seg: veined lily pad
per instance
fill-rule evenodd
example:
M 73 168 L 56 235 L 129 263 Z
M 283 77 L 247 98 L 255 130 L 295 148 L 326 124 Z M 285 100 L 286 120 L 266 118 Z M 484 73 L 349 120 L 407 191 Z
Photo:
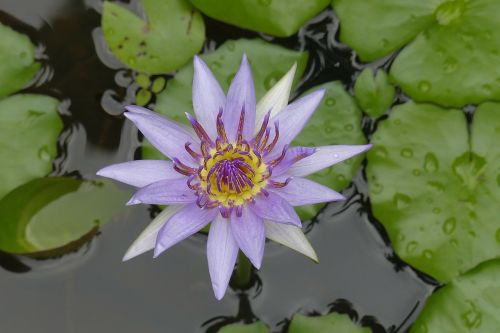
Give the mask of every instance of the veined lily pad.
M 289 328 L 288 333 L 338 333 L 370 333 L 371 331 L 369 328 L 365 328 L 355 325 L 351 320 L 348 315 L 345 315 L 336 313 L 332 313 L 324 316 L 309 317 L 298 314 L 294 315 Z
M 478 103 L 488 100 L 500 100 L 500 33 L 500 3 L 496 0 L 447 0 L 432 1 L 413 0 L 409 1 L 389 0 L 366 1 L 362 0 L 334 0 L 333 5 L 341 21 L 341 40 L 355 49 L 363 60 L 372 60 L 390 53 L 417 38 L 400 52 L 392 65 L 391 74 L 396 82 L 414 99 L 420 101 L 431 101 L 447 106 L 459 106 L 469 103 Z
M 52 170 L 52 161 L 57 152 L 56 143 L 63 124 L 57 112 L 58 100 L 47 96 L 27 94 L 21 94 L 8 97 L 0 101 L 0 198 L 13 189 L 30 180 L 44 176 Z
M 496 259 L 482 264 L 464 275 L 459 277 L 439 290 L 428 299 L 423 310 L 411 329 L 410 333 L 467 333 L 471 332 L 480 333 L 497 332 L 500 325 L 500 260 Z
M 354 145 L 359 144 L 365 144 L 366 140 L 362 130 L 362 114 L 352 97 L 345 91 L 341 83 L 337 81 L 324 84 L 313 88 L 304 94 L 306 94 L 324 87 L 327 91 L 322 102 L 302 131 L 296 138 L 291 146 L 316 146 L 342 144 Z M 358 170 L 364 155 L 360 155 L 307 177 L 313 180 L 338 191 L 343 189 L 350 184 L 351 180 Z M 295 207 L 300 216 L 304 220 L 309 219 L 317 215 L 323 204 Z
M 496 144 L 500 139 L 500 104 L 488 103 L 479 106 L 474 115 L 472 129 L 469 137 L 465 115 L 462 111 L 453 109 L 447 110 L 428 104 L 416 104 L 411 102 L 394 108 L 389 118 L 381 122 L 373 138 L 374 147 L 368 154 L 368 166 L 367 170 L 370 196 L 375 217 L 380 220 L 388 232 L 394 248 L 401 258 L 418 269 L 444 282 L 448 281 L 484 261 L 500 255 L 500 225 L 498 221 L 498 203 L 500 199 L 500 152 Z
M 356 80 L 354 87 L 354 92 L 357 103 L 368 115 L 375 117 L 380 116 L 390 108 L 395 96 L 395 88 L 388 81 L 388 77 L 384 70 L 378 70 L 375 74 L 371 68 L 366 68 L 361 73 Z
M 217 20 L 232 24 L 240 27 L 281 37 L 287 37 L 294 34 L 310 19 L 316 15 L 329 4 L 330 0 L 310 0 L 306 1 L 300 0 L 191 0 L 192 4 L 205 14 Z
M 239 324 L 241 323 L 231 324 L 223 327 L 217 332 L 220 333 L 270 333 L 270 331 L 264 323 L 260 322 L 254 322 L 256 323 L 248 324 Z
M 114 55 L 129 67 L 138 71 L 149 73 L 165 73 L 178 69 L 191 59 L 202 47 L 204 40 L 205 29 L 203 20 L 200 14 L 194 10 L 187 0 L 143 0 L 142 2 L 147 20 L 144 20 L 122 6 L 111 2 L 104 2 L 102 17 L 102 27 L 106 41 Z
M 128 195 L 109 182 L 94 182 L 84 181 L 68 178 L 54 177 L 56 178 L 40 178 L 27 183 L 13 190 L 0 201 L 0 250 L 12 253 L 27 254 L 53 255 L 73 248 L 78 242 L 74 243 L 106 222 L 122 207 Z
M 0 24 L 0 98 L 10 94 L 24 87 L 29 81 L 33 79 L 40 67 L 39 63 L 35 62 L 34 58 L 35 54 L 35 49 L 28 37 L 15 31 L 8 27 Z
M 242 39 L 227 41 L 212 53 L 200 55 L 211 69 L 224 90 L 226 91 L 241 61 L 242 54 L 246 53 L 252 66 L 254 80 L 257 99 L 261 98 L 291 67 L 297 61 L 296 82 L 300 79 L 307 63 L 308 53 L 294 51 L 256 39 L 252 40 Z M 175 120 L 189 125 L 184 112 L 193 113 L 192 96 L 193 64 L 191 63 L 181 69 L 168 83 L 166 89 L 157 96 L 157 103 L 155 107 L 155 111 L 166 115 Z M 150 159 L 158 159 L 165 158 L 148 143 L 143 145 L 143 158 Z

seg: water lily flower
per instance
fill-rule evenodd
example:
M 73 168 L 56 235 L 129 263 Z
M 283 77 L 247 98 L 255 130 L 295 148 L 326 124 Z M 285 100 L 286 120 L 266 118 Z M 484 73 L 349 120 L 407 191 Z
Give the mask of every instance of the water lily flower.
M 154 258 L 180 241 L 194 234 L 211 222 L 207 246 L 209 271 L 216 299 L 224 297 L 240 249 L 257 269 L 261 267 L 266 237 L 291 248 L 317 261 L 317 255 L 301 230 L 301 222 L 293 207 L 345 199 L 339 193 L 304 177 L 367 150 L 371 145 L 307 147 L 289 147 L 290 143 L 303 128 L 324 96 L 325 90 L 318 90 L 288 105 L 288 101 L 296 65 L 256 104 L 253 79 L 247 59 L 245 55 L 226 96 L 207 65 L 198 57 L 194 58 L 193 103 L 195 116 L 187 114 L 192 129 L 139 106 L 128 106 L 125 114 L 157 149 L 168 157 L 170 161 L 138 160 L 109 166 L 99 171 L 98 175 L 114 179 L 140 188 L 127 204 L 149 204 L 168 205 L 141 234 L 126 253 L 124 261 L 154 248 Z

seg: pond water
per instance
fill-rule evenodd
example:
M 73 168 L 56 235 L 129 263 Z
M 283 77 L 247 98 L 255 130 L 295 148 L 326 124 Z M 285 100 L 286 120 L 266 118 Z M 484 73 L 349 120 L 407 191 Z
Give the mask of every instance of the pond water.
M 18 333 L 27 332 L 123 332 L 215 332 L 224 325 L 233 322 L 249 322 L 259 319 L 267 323 L 274 332 L 284 332 L 293 313 L 325 313 L 332 310 L 348 314 L 376 332 L 405 332 L 419 313 L 426 299 L 438 285 L 435 281 L 411 269 L 395 255 L 381 226 L 371 215 L 364 174 L 362 169 L 351 186 L 343 192 L 349 198 L 347 202 L 331 204 L 313 221 L 305 224 L 308 235 L 320 258 L 319 265 L 274 243 L 268 243 L 262 270 L 256 273 L 254 287 L 247 291 L 230 290 L 222 302 L 214 299 L 208 276 L 205 250 L 206 236 L 198 235 L 172 248 L 169 253 L 153 260 L 148 253 L 123 264 L 121 259 L 127 248 L 151 219 L 152 210 L 144 206 L 126 207 L 88 243 L 77 251 L 61 257 L 41 260 L 0 254 L 0 283 L 2 294 L 0 301 L 0 332 Z M 106 165 L 132 159 L 139 154 L 140 139 L 135 128 L 121 116 L 121 105 L 133 102 L 131 71 L 124 69 L 106 52 L 100 26 L 100 1 L 44 0 L 2 0 L 0 4 L 0 22 L 28 35 L 35 44 L 43 67 L 34 83 L 24 91 L 53 95 L 63 101 L 61 110 L 64 126 L 52 175 L 69 175 L 93 179 L 96 170 Z M 331 9 L 327 9 L 292 38 L 274 39 L 205 18 L 207 28 L 205 50 L 212 50 L 229 38 L 260 37 L 292 49 L 310 51 L 309 63 L 299 91 L 328 81 L 340 80 L 351 88 L 353 76 L 363 68 L 349 49 L 337 42 L 338 23 Z M 369 137 L 376 125 L 366 120 L 365 131 Z M 377 64 L 384 67 L 391 59 L 385 59 Z

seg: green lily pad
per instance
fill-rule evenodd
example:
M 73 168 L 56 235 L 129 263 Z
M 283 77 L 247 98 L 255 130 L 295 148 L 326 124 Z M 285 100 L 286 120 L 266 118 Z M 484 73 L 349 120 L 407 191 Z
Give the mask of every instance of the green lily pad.
M 333 0 L 332 5 L 340 21 L 340 40 L 354 49 L 362 60 L 367 61 L 375 60 L 392 52 L 402 47 L 412 40 L 422 31 L 434 23 L 433 13 L 436 6 L 441 1 L 419 0 L 409 0 L 405 1 L 395 0 L 375 0 L 371 1 L 359 0 Z
M 500 260 L 496 259 L 484 263 L 454 280 L 449 284 L 440 289 L 428 299 L 423 310 L 411 329 L 410 333 L 467 333 L 471 332 L 480 333 L 497 332 L 500 325 Z
M 308 57 L 308 52 L 297 52 L 257 39 L 250 40 L 244 39 L 227 41 L 212 53 L 200 55 L 211 69 L 224 90 L 227 91 L 230 83 L 240 64 L 242 55 L 246 53 L 251 64 L 257 99 L 261 98 L 292 66 L 294 62 L 298 62 L 295 79 L 297 83 L 304 72 Z M 192 98 L 193 63 L 191 63 L 182 68 L 168 83 L 166 89 L 157 95 L 155 111 L 166 115 L 179 122 L 189 125 L 184 112 L 193 113 Z M 165 158 L 148 143 L 144 143 L 142 153 L 144 159 L 159 159 Z
M 325 8 L 331 2 L 328 0 L 310 0 L 306 1 L 298 0 L 191 0 L 192 4 L 205 14 L 217 20 L 244 28 L 273 35 L 280 37 L 287 37 L 294 34 L 309 20 L 315 16 Z
M 389 82 L 387 74 L 382 70 L 378 70 L 376 75 L 371 68 L 366 68 L 361 72 L 356 81 L 354 87 L 354 92 L 357 103 L 363 110 L 367 114 L 374 117 L 379 117 L 389 109 L 395 97 L 395 88 Z
M 288 333 L 335 333 L 339 332 L 346 333 L 368 333 L 372 332 L 369 328 L 365 328 L 355 325 L 347 315 L 335 313 L 332 313 L 327 315 L 310 317 L 298 314 L 294 315 L 288 330 Z
M 0 250 L 12 253 L 24 254 L 54 255 L 68 250 L 72 250 L 81 238 L 88 234 L 96 231 L 99 226 L 105 223 L 118 211 L 123 207 L 128 195 L 120 190 L 110 182 L 96 182 L 84 181 L 68 178 L 57 177 L 53 178 L 39 178 L 25 184 L 12 191 L 0 200 Z
M 0 24 L 0 98 L 15 92 L 24 87 L 30 81 L 34 78 L 40 67 L 39 63 L 35 62 L 35 49 L 29 38 L 25 35 L 19 33 L 6 26 Z
M 389 118 L 381 122 L 373 138 L 374 147 L 368 153 L 368 164 L 367 173 L 374 216 L 385 226 L 395 250 L 401 258 L 413 266 L 443 282 L 447 281 L 484 261 L 500 255 L 500 226 L 498 222 L 498 203 L 500 199 L 500 152 L 496 146 L 500 138 L 500 104 L 488 103 L 479 106 L 475 112 L 470 137 L 465 115 L 462 111 L 454 109 L 447 110 L 428 104 L 416 104 L 411 102 L 394 108 Z
M 202 47 L 205 36 L 205 29 L 202 17 L 190 4 L 187 0 L 143 0 L 142 2 L 147 20 L 144 20 L 122 6 L 111 2 L 104 2 L 102 16 L 102 26 L 106 42 L 115 56 L 129 67 L 138 71 L 152 74 L 170 72 L 181 67 L 193 57 Z
M 500 3 L 496 0 L 466 1 L 468 0 L 431 1 L 411 0 L 412 1 L 386 0 L 365 1 L 361 0 L 334 0 L 333 5 L 341 21 L 341 39 L 356 50 L 363 60 L 372 60 L 396 50 L 413 40 L 395 59 L 390 72 L 395 82 L 399 84 L 405 92 L 415 100 L 435 102 L 445 106 L 460 106 L 470 103 L 479 103 L 489 100 L 500 100 L 500 33 Z
M 59 101 L 51 97 L 31 94 L 21 94 L 8 97 L 0 101 L 0 161 L 0 198 L 13 189 L 30 180 L 47 175 L 52 169 L 52 162 L 57 153 L 57 142 L 59 134 L 63 126 L 62 122 L 57 112 Z
M 343 86 L 340 82 L 336 81 L 324 84 L 313 88 L 305 93 L 304 95 L 324 87 L 326 91 L 325 97 L 309 121 L 301 132 L 292 143 L 292 146 L 312 146 L 335 145 L 339 144 L 346 145 L 366 144 L 366 139 L 362 130 L 362 113 L 351 96 L 345 91 Z M 309 176 L 308 178 L 338 191 L 340 191 L 349 185 L 353 177 L 358 171 L 364 155 L 360 155 Z M 306 220 L 315 217 L 324 204 L 318 204 L 295 207 L 302 220 Z
M 270 331 L 264 323 L 260 322 L 254 322 L 256 323 L 248 324 L 240 324 L 242 323 L 231 324 L 223 327 L 217 332 L 220 333 L 270 333 Z

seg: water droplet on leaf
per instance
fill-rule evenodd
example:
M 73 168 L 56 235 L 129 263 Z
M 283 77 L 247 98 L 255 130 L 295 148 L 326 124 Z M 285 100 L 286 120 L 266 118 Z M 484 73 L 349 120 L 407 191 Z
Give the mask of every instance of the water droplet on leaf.
M 395 194 L 393 198 L 393 202 L 397 208 L 401 210 L 406 208 L 410 205 L 412 201 L 411 198 L 407 195 L 399 192 Z
M 448 235 L 452 234 L 454 231 L 456 227 L 456 219 L 452 217 L 447 219 L 446 219 L 444 223 L 443 224 L 443 232 Z
M 427 92 L 431 89 L 431 85 L 430 82 L 426 81 L 420 81 L 418 84 L 418 89 L 422 92 Z
M 400 155 L 406 158 L 409 158 L 413 157 L 413 150 L 409 148 L 403 148 L 401 151 Z
M 424 167 L 425 171 L 429 173 L 433 173 L 437 171 L 439 169 L 439 165 L 438 161 L 436 157 L 433 153 L 427 153 L 424 158 Z

